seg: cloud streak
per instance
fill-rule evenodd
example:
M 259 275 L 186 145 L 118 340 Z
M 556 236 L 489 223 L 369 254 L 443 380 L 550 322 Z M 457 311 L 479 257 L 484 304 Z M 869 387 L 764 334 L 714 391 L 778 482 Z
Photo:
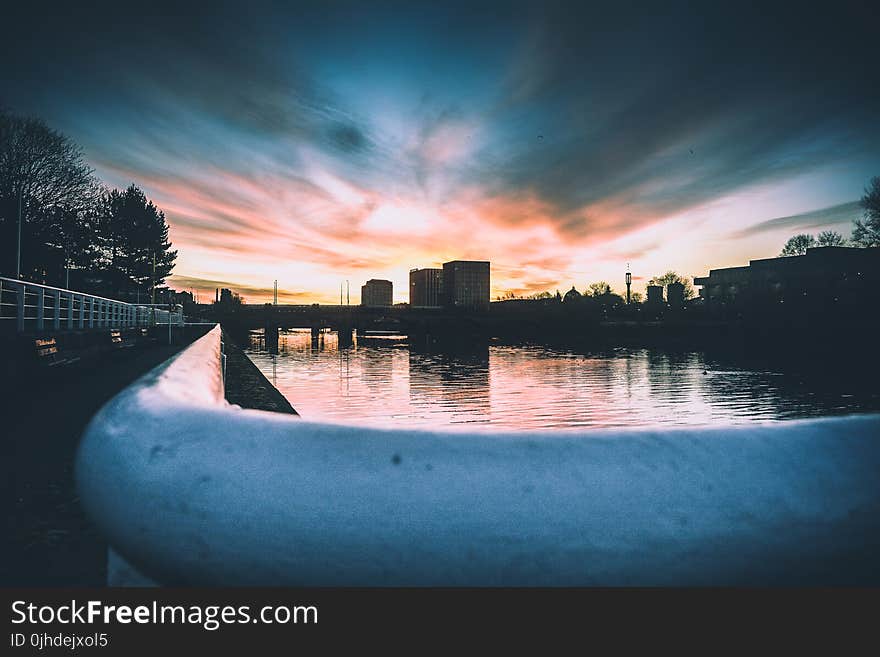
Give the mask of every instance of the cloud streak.
M 779 230 L 788 230 L 794 232 L 834 228 L 851 228 L 854 220 L 861 218 L 862 210 L 860 201 L 854 201 L 789 216 L 775 218 L 758 223 L 742 230 L 731 233 L 730 237 L 735 239 L 749 237 Z
M 288 276 L 316 300 L 332 299 L 341 278 L 387 276 L 405 291 L 407 269 L 459 258 L 491 259 L 498 273 L 496 291 L 570 287 L 573 278 L 607 278 L 625 262 L 658 269 L 712 266 L 709 253 L 696 263 L 691 253 L 671 248 L 684 234 L 695 248 L 722 239 L 767 238 L 766 254 L 779 250 L 769 239 L 775 229 L 837 224 L 866 180 L 880 169 L 880 91 L 872 84 L 878 46 L 862 10 L 838 2 L 832 12 L 799 13 L 797 30 L 791 30 L 791 6 L 695 8 L 692 4 L 665 3 L 662 12 L 621 3 L 577 5 L 515 3 L 433 7 L 395 4 L 372 6 L 344 3 L 259 4 L 243 14 L 237 4 L 218 3 L 210 13 L 177 7 L 174 12 L 70 7 L 47 13 L 40 42 L 13 34 L 0 45 L 0 73 L 16 108 L 41 114 L 83 143 L 100 174 L 114 186 L 136 181 L 166 210 L 180 255 L 176 283 L 223 281 L 264 299 L 269 278 Z M 805 201 L 789 192 L 769 209 L 741 205 L 744 213 L 779 217 L 741 230 L 742 218 L 715 213 L 717 205 L 828 171 L 828 190 L 809 199 L 820 211 L 800 213 Z M 33 24 L 34 15 L 17 18 L 17 24 Z

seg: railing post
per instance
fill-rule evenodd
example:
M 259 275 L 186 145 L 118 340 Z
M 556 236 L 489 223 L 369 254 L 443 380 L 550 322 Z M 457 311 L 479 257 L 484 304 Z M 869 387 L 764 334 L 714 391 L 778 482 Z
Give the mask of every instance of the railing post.
M 25 307 L 25 303 L 26 285 L 22 284 L 17 287 L 17 329 L 20 333 L 24 331 Z
M 68 292 L 67 297 L 68 297 L 67 320 L 67 328 L 72 330 L 73 326 L 74 302 L 74 295 L 72 292 Z
M 55 290 L 53 295 L 54 299 L 53 318 L 53 329 L 60 329 L 60 317 L 61 295 L 61 290 Z
M 44 306 L 45 302 L 45 291 L 41 286 L 37 291 L 37 330 L 44 330 L 44 320 L 45 310 Z
M 94 328 L 95 324 L 95 301 L 94 297 L 90 297 L 89 325 L 89 328 Z
M 81 330 L 85 325 L 85 305 L 86 299 L 85 295 L 80 295 L 80 302 L 79 313 L 78 326 Z

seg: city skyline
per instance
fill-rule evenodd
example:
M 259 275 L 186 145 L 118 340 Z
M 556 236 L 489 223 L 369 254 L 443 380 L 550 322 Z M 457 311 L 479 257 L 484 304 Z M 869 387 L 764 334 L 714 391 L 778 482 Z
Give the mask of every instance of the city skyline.
M 40 21 L 55 47 L 44 50 L 24 29 L 0 46 L 4 87 L 0 105 L 41 117 L 84 147 L 87 160 L 107 184 L 123 188 L 134 180 L 165 213 L 179 258 L 168 285 L 212 298 L 216 287 L 235 289 L 251 303 L 270 301 L 277 278 L 280 303 L 334 303 L 341 281 L 391 280 L 396 303 L 408 301 L 409 270 L 458 259 L 492 261 L 492 296 L 562 290 L 604 280 L 622 293 L 627 262 L 633 273 L 633 291 L 643 292 L 649 278 L 672 269 L 688 277 L 777 255 L 790 234 L 833 229 L 848 235 L 865 185 L 880 169 L 879 92 L 872 86 L 870 22 L 844 6 L 802 17 L 795 32 L 784 10 L 664 8 L 663 15 L 617 9 L 556 9 L 516 4 L 505 13 L 490 5 L 408 10 L 398 7 L 363 8 L 353 4 L 329 17 L 317 6 L 259 7 L 242 16 L 232 5 L 188 15 L 128 15 L 120 8 L 66 8 Z M 63 58 L 64 73 L 48 80 L 39 73 Z M 34 24 L 24 8 L 18 25 Z

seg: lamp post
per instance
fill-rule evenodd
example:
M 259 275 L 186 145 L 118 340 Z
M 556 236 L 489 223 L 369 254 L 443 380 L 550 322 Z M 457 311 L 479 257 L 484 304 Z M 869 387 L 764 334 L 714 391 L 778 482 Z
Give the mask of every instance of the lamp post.
M 632 275 L 629 269 L 629 264 L 627 270 L 625 277 L 626 285 L 626 303 L 630 305 L 631 299 L 631 287 Z
M 18 196 L 18 212 L 17 235 L 16 275 L 16 279 L 21 281 L 21 241 L 22 219 L 22 189 L 19 185 Z

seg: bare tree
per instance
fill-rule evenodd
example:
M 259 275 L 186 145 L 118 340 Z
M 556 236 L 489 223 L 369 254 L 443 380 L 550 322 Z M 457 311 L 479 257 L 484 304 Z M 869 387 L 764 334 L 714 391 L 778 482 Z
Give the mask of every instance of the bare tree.
M 672 283 L 680 283 L 684 285 L 684 299 L 691 299 L 696 295 L 692 283 L 692 279 L 684 277 L 673 271 L 669 271 L 662 275 L 653 277 L 649 280 L 648 285 L 658 285 L 665 288 Z
M 816 238 L 809 234 L 799 234 L 790 238 L 786 243 L 780 253 L 780 256 L 793 256 L 804 255 L 808 249 L 817 246 Z
M 0 270 L 11 271 L 20 212 L 22 227 L 22 240 L 31 261 L 26 266 L 27 272 L 46 268 L 46 260 L 52 259 L 46 252 L 47 233 L 60 211 L 69 217 L 87 211 L 98 194 L 98 186 L 91 168 L 84 162 L 81 148 L 62 134 L 48 127 L 41 119 L 19 116 L 0 109 L 0 242 L 12 248 L 4 248 L 0 254 Z
M 823 231 L 818 234 L 816 241 L 817 246 L 821 247 L 836 246 L 845 246 L 847 242 L 846 238 L 841 234 L 832 230 L 826 230 L 828 231 Z
M 589 285 L 586 294 L 592 297 L 599 297 L 613 293 L 611 287 L 606 281 L 599 281 Z

